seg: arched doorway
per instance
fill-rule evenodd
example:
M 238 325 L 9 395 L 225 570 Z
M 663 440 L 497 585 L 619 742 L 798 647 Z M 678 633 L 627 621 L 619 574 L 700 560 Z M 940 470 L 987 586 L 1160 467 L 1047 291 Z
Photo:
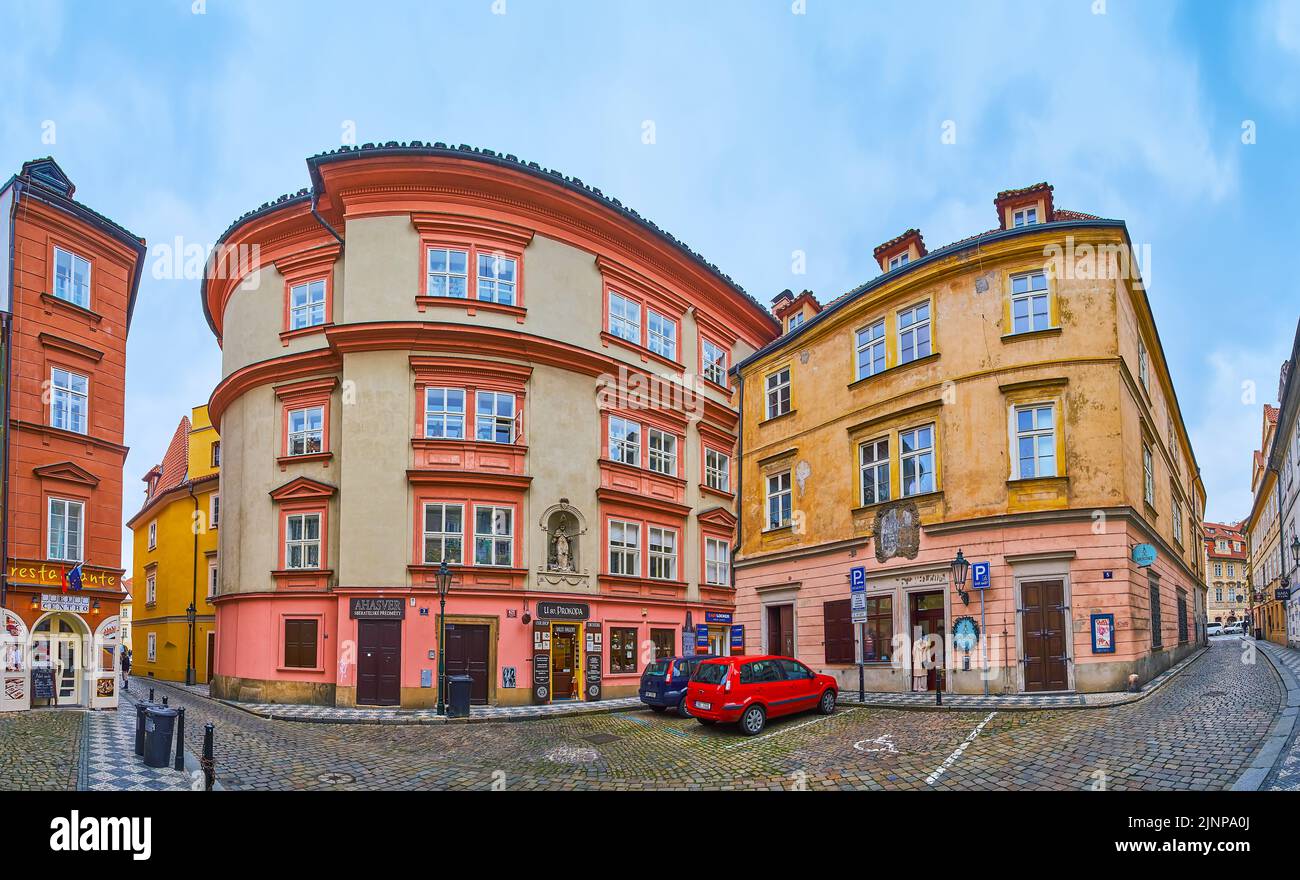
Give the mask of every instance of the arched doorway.
M 53 696 L 49 701 L 52 706 L 90 706 L 89 681 L 88 671 L 95 658 L 91 654 L 90 631 L 80 616 L 66 612 L 51 612 L 38 620 L 31 632 L 31 669 L 36 670 L 51 670 L 53 674 Z

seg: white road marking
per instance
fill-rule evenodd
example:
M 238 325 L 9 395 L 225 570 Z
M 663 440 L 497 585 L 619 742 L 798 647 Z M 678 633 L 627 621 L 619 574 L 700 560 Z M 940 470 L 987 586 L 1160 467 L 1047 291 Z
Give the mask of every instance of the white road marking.
M 942 765 L 926 778 L 926 785 L 933 785 L 945 771 L 957 761 L 966 749 L 977 737 L 986 724 L 996 715 L 998 711 L 991 711 L 983 721 L 979 723 L 949 757 L 944 761 Z
M 776 736 L 823 721 L 835 716 L 820 716 L 800 724 L 778 730 L 759 736 L 749 738 L 724 746 L 724 750 L 731 750 L 747 746 L 768 738 Z M 859 710 L 853 709 L 837 711 L 836 715 L 846 715 Z
M 862 740 L 854 743 L 854 749 L 868 753 L 884 752 L 897 753 L 898 751 L 892 740 L 892 734 L 885 734 L 874 739 Z M 867 746 L 876 746 L 874 749 Z

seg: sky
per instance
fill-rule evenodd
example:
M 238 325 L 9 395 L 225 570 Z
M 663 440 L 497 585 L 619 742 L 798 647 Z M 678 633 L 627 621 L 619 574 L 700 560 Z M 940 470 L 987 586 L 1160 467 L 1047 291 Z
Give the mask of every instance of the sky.
M 113 3 L 0 1 L 0 178 L 36 156 L 53 155 L 77 185 L 77 198 L 147 239 L 151 248 L 128 341 L 125 517 L 141 507 L 144 472 L 159 461 L 180 417 L 207 400 L 219 376 L 220 352 L 200 310 L 198 278 L 155 277 L 160 244 L 212 244 L 238 215 L 309 184 L 305 158 L 341 144 L 414 139 L 463 143 L 513 154 L 596 185 L 684 241 L 765 302 L 784 288 L 812 289 L 824 302 L 878 274 L 870 251 L 907 228 L 920 227 L 931 249 L 997 225 L 992 198 L 1000 190 L 1048 180 L 1060 207 L 1126 220 L 1134 244 L 1151 248 L 1145 276 L 1162 343 L 1208 493 L 1207 520 L 1235 521 L 1249 514 L 1251 453 L 1259 444 L 1263 402 L 1276 402 L 1278 375 L 1300 319 L 1300 287 L 1294 275 L 1295 205 L 1300 199 L 1300 1 L 1031 0 L 1027 2 L 866 2 L 862 0 L 603 0 L 368 0 L 117 0 Z

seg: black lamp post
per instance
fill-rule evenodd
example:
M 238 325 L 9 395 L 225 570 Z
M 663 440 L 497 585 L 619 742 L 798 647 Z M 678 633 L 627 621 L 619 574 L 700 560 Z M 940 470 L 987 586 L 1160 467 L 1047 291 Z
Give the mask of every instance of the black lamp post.
M 445 690 L 445 660 L 444 649 L 446 597 L 450 586 L 452 574 L 445 559 L 440 565 L 437 574 L 437 586 L 440 602 L 438 649 L 438 692 L 437 715 L 446 715 Z
M 963 552 L 959 549 L 956 557 L 950 565 L 952 583 L 965 605 L 969 605 L 969 593 L 964 589 L 969 571 L 970 563 L 965 558 Z M 946 657 L 944 657 L 943 662 L 939 663 L 936 670 L 936 705 L 942 705 L 942 695 L 944 684 Z
M 196 608 L 192 601 L 186 609 L 186 616 L 188 624 L 188 635 L 186 679 L 187 686 L 192 686 L 196 684 L 196 672 L 194 666 L 194 653 Z

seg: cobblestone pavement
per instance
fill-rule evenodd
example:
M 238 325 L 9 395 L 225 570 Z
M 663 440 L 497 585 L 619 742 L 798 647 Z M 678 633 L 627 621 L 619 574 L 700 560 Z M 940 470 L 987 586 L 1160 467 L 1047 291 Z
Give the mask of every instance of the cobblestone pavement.
M 807 714 L 774 722 L 762 736 L 746 739 L 727 727 L 705 727 L 694 722 L 639 710 L 510 724 L 407 726 L 302 723 L 265 719 L 179 689 L 170 692 L 172 705 L 186 704 L 193 731 L 210 721 L 216 726 L 217 778 L 228 789 L 573 789 L 788 788 L 917 789 L 940 788 L 1017 789 L 1220 789 L 1228 787 L 1250 761 L 1280 708 L 1279 679 L 1265 660 L 1243 664 L 1239 643 L 1217 643 L 1169 684 L 1141 702 L 1116 707 L 1015 712 L 930 712 L 843 706 L 831 717 Z
M 36 710 L 0 714 L 0 790 L 76 790 L 78 781 L 78 771 L 86 713 L 80 710 Z
M 1262 788 L 1271 791 L 1300 791 L 1300 725 L 1296 725 Z M 1257 642 L 1278 664 L 1288 671 L 1291 688 L 1300 689 L 1300 651 L 1270 644 Z M 1300 713 L 1300 706 L 1295 705 L 1296 700 L 1293 692 L 1290 706 L 1285 711 L 1294 716 Z

